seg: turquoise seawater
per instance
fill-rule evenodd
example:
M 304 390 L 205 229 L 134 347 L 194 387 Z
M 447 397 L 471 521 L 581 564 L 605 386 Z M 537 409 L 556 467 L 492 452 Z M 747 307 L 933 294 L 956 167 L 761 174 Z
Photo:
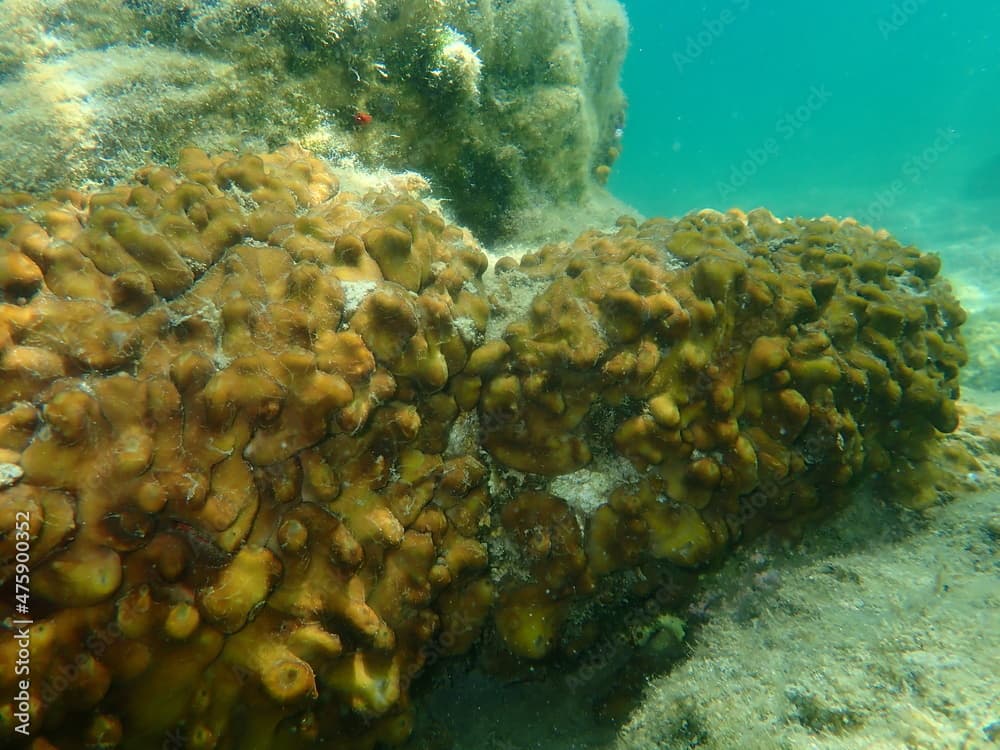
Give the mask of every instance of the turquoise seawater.
M 1000 3 L 987 0 L 951 3 L 940 0 L 849 0 L 833 3 L 804 3 L 793 0 L 713 0 L 695 3 L 625 0 L 632 28 L 623 82 L 630 104 L 623 136 L 623 152 L 612 174 L 610 189 L 646 215 L 677 215 L 693 209 L 766 206 L 778 215 L 849 215 L 887 229 L 904 241 L 942 252 L 955 265 L 980 265 L 986 257 L 1000 258 Z

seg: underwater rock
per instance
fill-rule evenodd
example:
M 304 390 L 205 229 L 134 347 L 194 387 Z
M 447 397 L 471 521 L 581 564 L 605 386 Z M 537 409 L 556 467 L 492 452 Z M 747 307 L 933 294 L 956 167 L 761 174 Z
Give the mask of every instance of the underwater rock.
M 280 0 L 262 4 L 239 0 L 170 0 L 163 2 L 93 0 L 38 3 L 11 0 L 0 15 L 0 184 L 6 190 L 48 190 L 67 184 L 120 181 L 148 161 L 166 161 L 192 142 L 210 151 L 265 149 L 294 140 L 327 157 L 356 156 L 369 166 L 420 170 L 450 200 L 456 217 L 487 241 L 519 228 L 519 214 L 540 204 L 603 199 L 598 183 L 618 153 L 625 101 L 618 80 L 626 48 L 627 20 L 618 0 L 403 0 Z
M 0 741 L 12 742 L 22 707 L 44 746 L 146 748 L 172 740 L 185 747 L 304 747 L 315 741 L 366 749 L 403 742 L 412 727 L 411 684 L 428 665 L 478 644 L 521 664 L 585 651 L 598 613 L 623 612 L 725 555 L 736 540 L 770 529 L 794 530 L 841 507 L 859 478 L 875 477 L 908 505 L 933 501 L 937 434 L 955 429 L 963 312 L 938 274 L 939 260 L 847 219 L 778 220 L 766 211 L 693 214 L 675 221 L 621 219 L 616 233 L 594 232 L 493 267 L 468 233 L 403 192 L 341 192 L 336 174 L 309 153 L 288 146 L 274 153 L 213 156 L 186 148 L 176 169 L 145 166 L 133 181 L 100 191 L 60 190 L 41 200 L 24 193 L 0 194 L 0 430 L 2 621 L 14 622 L 18 542 L 30 546 L 31 679 L 25 700 L 0 704 Z M 9 626 L 0 633 L 0 686 L 13 696 L 20 643 Z

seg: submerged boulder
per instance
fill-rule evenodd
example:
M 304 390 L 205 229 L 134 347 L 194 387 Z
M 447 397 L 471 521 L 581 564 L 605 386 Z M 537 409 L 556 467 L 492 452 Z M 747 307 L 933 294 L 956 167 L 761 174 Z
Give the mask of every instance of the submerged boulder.
M 619 221 L 620 226 L 489 265 L 473 236 L 403 190 L 345 191 L 327 164 L 295 146 L 272 153 L 212 156 L 186 148 L 174 169 L 150 165 L 111 189 L 0 194 L 0 513 L 0 578 L 8 583 L 0 620 L 25 619 L 32 678 L 22 691 L 16 680 L 24 639 L 13 627 L 0 632 L 0 723 L 0 742 L 16 741 L 23 715 L 40 747 L 289 748 L 323 742 L 347 749 L 399 743 L 411 732 L 413 680 L 430 664 L 473 647 L 522 665 L 582 653 L 596 636 L 595 621 L 617 622 L 649 600 L 667 609 L 691 589 L 699 572 L 748 536 L 772 529 L 795 530 L 842 507 L 859 479 L 876 479 L 910 506 L 933 501 L 939 433 L 955 429 L 964 313 L 939 275 L 940 260 L 850 220 L 779 220 L 766 211 L 699 212 L 677 220 Z M 30 579 L 30 600 L 19 610 L 12 583 Z

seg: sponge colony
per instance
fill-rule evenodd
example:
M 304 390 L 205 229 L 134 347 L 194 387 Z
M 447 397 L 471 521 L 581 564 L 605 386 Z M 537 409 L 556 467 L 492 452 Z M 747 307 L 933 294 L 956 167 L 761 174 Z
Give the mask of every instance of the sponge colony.
M 126 728 L 125 745 L 180 731 L 187 747 L 240 746 L 249 736 L 269 747 L 321 736 L 343 748 L 362 748 L 401 739 L 409 725 L 408 685 L 427 657 L 429 641 L 457 629 L 454 650 L 469 647 L 492 604 L 485 549 L 475 537 L 485 509 L 482 468 L 473 456 L 443 456 L 448 430 L 460 409 L 442 388 L 463 366 L 485 327 L 488 307 L 477 291 L 487 261 L 469 235 L 403 194 L 340 194 L 337 179 L 322 162 L 293 147 L 272 154 L 210 157 L 194 149 L 183 151 L 177 171 L 154 166 L 138 172 L 136 182 L 89 194 L 64 190 L 41 202 L 21 194 L 0 195 L 0 449 L 3 461 L 19 469 L 0 492 L 2 517 L 29 514 L 33 570 L 32 662 L 39 675 L 77 674 L 69 688 L 58 689 L 42 678 L 32 683 L 32 726 L 56 747 L 80 747 L 80 736 L 109 739 L 108 727 Z M 0 642 L 4 659 L 14 658 L 16 642 Z M 4 547 L 3 571 L 12 570 L 14 550 Z M 0 680 L 13 696 L 13 669 Z M 344 710 L 318 710 L 332 701 Z M 468 481 L 446 481 L 457 471 Z
M 742 536 L 770 528 L 794 529 L 839 507 L 848 497 L 847 488 L 860 477 L 876 477 L 907 505 L 922 506 L 935 499 L 937 433 L 955 430 L 959 370 L 967 357 L 958 331 L 966 316 L 938 275 L 940 260 L 850 220 L 778 220 L 764 210 L 749 213 L 704 211 L 678 220 L 622 221 L 616 234 L 589 232 L 570 245 L 549 245 L 520 259 L 497 262 L 500 289 L 537 289 L 524 316 L 507 325 L 501 347 L 494 344 L 478 402 L 486 446 L 497 460 L 518 471 L 537 475 L 536 484 L 581 469 L 590 462 L 631 465 L 633 480 L 618 487 L 594 510 L 564 489 L 564 501 L 579 509 L 580 526 L 570 517 L 586 553 L 586 568 L 545 589 L 536 620 L 525 614 L 525 599 L 539 593 L 512 576 L 501 592 L 497 617 L 501 637 L 513 651 L 532 659 L 558 639 L 536 632 L 579 595 L 579 584 L 652 563 L 686 569 L 709 562 Z M 504 514 L 504 525 L 516 538 L 520 526 Z

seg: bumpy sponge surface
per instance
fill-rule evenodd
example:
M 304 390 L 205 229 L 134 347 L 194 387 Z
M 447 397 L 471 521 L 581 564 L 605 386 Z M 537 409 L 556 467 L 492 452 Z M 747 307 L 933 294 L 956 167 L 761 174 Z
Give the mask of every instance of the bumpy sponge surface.
M 215 157 L 185 149 L 177 169 L 146 167 L 132 183 L 101 192 L 59 191 L 43 201 L 24 194 L 0 194 L 0 575 L 8 583 L 16 567 L 15 519 L 27 518 L 31 573 L 31 727 L 43 746 L 148 748 L 172 741 L 194 748 L 302 747 L 321 740 L 345 749 L 399 743 L 411 732 L 410 682 L 431 660 L 468 650 L 484 630 L 520 660 L 539 660 L 567 646 L 588 602 L 650 564 L 690 570 L 717 556 L 744 533 L 803 523 L 839 505 L 854 479 L 877 474 L 916 504 L 928 500 L 935 434 L 954 429 L 963 313 L 938 275 L 939 260 L 849 221 L 779 221 L 765 211 L 694 214 L 678 221 L 632 222 L 497 264 L 487 293 L 487 260 L 470 235 L 404 193 L 341 193 L 335 174 L 307 153 L 290 147 L 271 154 Z M 629 469 L 588 504 L 564 476 L 611 462 Z M 0 634 L 0 688 L 14 696 L 19 642 L 7 627 Z M 0 739 L 12 741 L 18 704 L 0 704 Z M 0 602 L 4 623 L 15 618 L 13 595 Z M 506 304 L 526 290 L 526 307 Z

